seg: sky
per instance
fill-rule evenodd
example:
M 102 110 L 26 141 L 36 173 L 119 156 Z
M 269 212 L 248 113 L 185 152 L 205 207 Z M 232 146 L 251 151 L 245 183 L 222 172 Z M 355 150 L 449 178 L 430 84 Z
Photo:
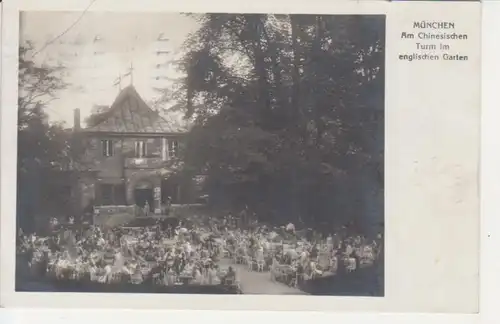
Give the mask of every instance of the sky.
M 158 93 L 155 88 L 169 87 L 172 81 L 167 80 L 181 76 L 174 65 L 169 63 L 179 55 L 183 43 L 189 34 L 197 29 L 198 25 L 193 19 L 177 13 L 131 13 L 87 12 L 78 22 L 81 12 L 24 12 L 21 17 L 21 42 L 30 41 L 34 43 L 36 51 L 41 51 L 33 58 L 37 64 L 61 65 L 67 68 L 64 80 L 71 85 L 57 95 L 59 99 L 52 101 L 47 109 L 50 121 L 64 121 L 67 127 L 73 126 L 73 112 L 75 108 L 80 108 L 82 121 L 91 114 L 92 108 L 96 105 L 111 105 L 119 91 L 119 86 L 114 84 L 120 75 L 125 75 L 133 65 L 133 84 L 146 103 L 158 99 Z M 121 88 L 131 85 L 132 81 L 130 77 L 122 77 Z M 78 23 L 61 37 L 56 38 L 77 21 Z M 42 49 L 47 42 L 51 43 Z

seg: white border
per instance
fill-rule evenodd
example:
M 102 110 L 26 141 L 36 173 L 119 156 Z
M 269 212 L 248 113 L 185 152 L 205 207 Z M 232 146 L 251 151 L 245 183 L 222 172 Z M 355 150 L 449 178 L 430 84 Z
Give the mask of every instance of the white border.
M 410 314 L 390 315 L 377 315 L 367 314 L 361 315 L 335 314 L 330 314 L 294 312 L 293 314 L 256 312 L 251 313 L 247 312 L 228 312 L 223 315 L 226 320 L 230 321 L 246 319 L 253 322 L 259 319 L 284 321 L 288 318 L 300 321 L 321 321 L 333 316 L 334 320 L 341 321 L 346 323 L 355 320 L 356 322 L 363 321 L 372 320 L 376 317 L 384 321 L 398 318 L 398 322 L 403 321 L 406 323 L 420 323 L 424 322 L 431 323 L 442 323 L 449 319 L 451 323 L 473 323 L 477 320 L 477 316 L 471 315 L 419 315 L 412 318 Z M 227 7 L 239 9 L 234 11 L 257 11 L 252 9 L 258 7 L 253 3 L 231 5 L 227 4 L 221 6 L 214 3 L 192 1 L 189 3 L 196 6 L 197 11 L 232 11 Z M 170 320 L 188 320 L 206 321 L 214 318 L 218 312 L 199 312 L 191 311 L 187 313 L 174 311 L 170 311 L 168 315 Z M 12 128 L 16 125 L 9 124 L 3 117 L 5 112 L 2 110 L 2 123 L 1 127 L 2 135 L 1 139 L 3 148 L 9 146 L 9 152 L 13 152 L 10 148 L 15 141 L 12 137 Z M 30 320 L 36 319 L 37 321 L 45 319 L 49 320 L 54 320 L 55 311 L 28 312 L 23 315 L 12 310 L 12 315 L 19 319 Z M 13 66 L 5 65 L 2 76 L 3 93 L 14 91 L 17 92 L 17 84 L 13 83 L 11 77 L 7 83 L 6 75 L 10 75 L 17 74 L 17 72 L 12 73 Z M 137 320 L 149 320 L 149 317 L 155 316 L 152 320 L 159 319 L 153 313 L 157 314 L 157 311 L 145 313 L 146 312 L 139 312 L 122 311 L 124 316 L 128 320 L 137 322 Z M 282 11 L 284 7 L 283 2 L 275 2 L 266 3 L 266 11 Z M 121 11 L 137 10 L 137 2 L 129 1 L 121 1 Z M 2 199 L 12 197 L 12 184 L 2 183 Z M 51 2 L 47 6 L 44 1 L 32 1 L 23 1 L 32 7 L 39 6 L 47 10 Z M 175 12 L 177 8 L 182 8 L 183 12 L 187 10 L 185 5 L 180 6 L 180 3 L 165 3 L 166 8 Z M 116 319 L 111 311 L 98 311 L 99 317 L 109 319 Z M 92 10 L 97 10 L 110 4 L 110 0 L 98 0 L 95 6 Z M 17 51 L 17 48 L 3 48 L 2 60 Z M 16 43 L 14 39 L 18 35 L 3 34 L 5 41 L 11 44 Z M 78 321 L 77 316 L 82 316 L 80 311 L 68 311 L 68 317 L 71 313 L 71 321 Z M 373 4 L 371 3 L 363 7 L 367 13 L 374 13 L 373 8 L 377 7 L 381 4 Z M 356 6 L 353 2 L 345 5 L 345 13 L 350 12 L 349 7 L 352 9 Z M 15 23 L 17 18 L 7 17 L 6 24 Z M 321 3 L 327 7 L 332 4 L 329 0 Z M 259 302 L 263 303 L 263 297 L 258 295 Z M 88 314 L 83 318 L 78 319 L 88 321 Z M 14 161 L 7 162 L 11 165 L 16 163 L 14 158 Z M 2 171 L 2 176 L 5 180 L 5 171 Z M 318 10 L 318 6 L 315 6 L 315 10 L 310 10 L 313 12 Z M 335 298 L 328 303 L 336 303 Z M 10 138 L 6 138 L 5 134 L 9 134 Z M 361 12 L 357 6 L 356 12 Z M 486 168 L 483 164 L 483 173 Z M 73 4 L 67 0 L 68 5 Z M 1 212 L 4 216 L 5 209 Z M 83 3 L 80 7 L 86 7 Z M 281 298 L 280 302 L 286 302 Z M 74 4 L 77 1 L 70 1 Z M 4 167 L 4 160 L 1 165 Z M 5 242 L 4 237 L 1 242 Z M 192 294 L 189 299 L 193 299 Z M 13 170 L 10 166 L 8 169 Z M 291 5 L 289 1 L 287 5 Z M 483 241 L 483 249 L 485 245 Z
M 500 2 L 494 1 L 484 1 L 482 10 L 482 95 L 481 156 L 481 219 L 480 288 L 480 305 L 481 323 L 493 323 L 498 322 L 498 290 L 500 286 L 500 260 L 498 254 L 498 248 L 500 244 L 500 204 L 498 203 L 500 195 L 500 152 L 498 147 L 500 111 L 499 107 L 500 61 Z
M 0 310 L 0 319 L 2 323 L 11 324 L 49 323 L 54 324 L 87 324 L 91 321 L 96 324 L 115 323 L 129 324 L 140 323 L 159 323 L 167 321 L 177 323 L 227 323 L 234 324 L 239 323 L 244 324 L 267 323 L 288 323 L 292 324 L 307 323 L 331 323 L 354 324 L 368 323 L 373 324 L 384 324 L 388 323 L 401 324 L 478 324 L 480 320 L 479 315 L 459 315 L 400 313 L 372 313 L 368 314 L 358 313 L 347 314 L 343 313 L 307 312 L 275 312 L 253 311 L 168 311 L 152 310 L 148 311 L 114 310 L 69 310 L 65 309 L 47 310 L 21 310 Z M 493 321 L 484 323 L 499 323 Z

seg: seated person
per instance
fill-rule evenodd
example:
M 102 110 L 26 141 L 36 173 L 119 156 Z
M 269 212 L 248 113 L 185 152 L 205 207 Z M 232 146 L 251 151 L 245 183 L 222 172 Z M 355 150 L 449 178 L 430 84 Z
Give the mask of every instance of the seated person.
M 190 274 L 192 274 L 194 272 L 195 266 L 193 261 L 191 259 L 185 266 L 183 270 L 183 273 Z
M 202 284 L 203 282 L 203 277 L 201 271 L 199 267 L 195 267 L 193 274 L 194 279 L 194 283 L 197 284 Z
M 299 262 L 297 265 L 297 269 L 296 271 L 297 277 L 299 282 L 297 283 L 301 283 L 303 281 L 304 277 L 305 270 L 303 264 Z
M 121 277 L 123 282 L 130 282 L 131 278 L 132 273 L 133 275 L 134 269 L 130 266 L 129 262 L 125 262 L 121 270 L 122 277 Z
M 233 285 L 236 280 L 236 273 L 232 267 L 230 266 L 227 273 L 224 277 L 222 281 L 225 285 Z
M 207 270 L 207 274 L 208 284 L 211 285 L 215 284 L 216 279 L 217 275 L 217 271 L 214 266 L 215 265 L 210 264 Z

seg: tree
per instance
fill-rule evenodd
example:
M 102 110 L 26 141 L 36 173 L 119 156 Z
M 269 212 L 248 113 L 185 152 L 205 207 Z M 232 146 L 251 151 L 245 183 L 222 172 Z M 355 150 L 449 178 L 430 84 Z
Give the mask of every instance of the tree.
M 45 110 L 52 100 L 56 100 L 58 91 L 65 89 L 67 85 L 62 79 L 64 69 L 60 67 L 53 67 L 35 64 L 29 57 L 33 49 L 33 44 L 29 42 L 19 47 L 19 80 L 18 115 L 18 161 L 21 171 L 26 171 L 25 164 L 28 160 L 32 160 L 41 166 L 62 168 L 69 163 L 68 145 L 70 139 L 64 125 L 59 123 L 49 124 Z
M 18 110 L 18 184 L 17 188 L 18 204 L 18 221 L 20 226 L 26 229 L 32 229 L 35 215 L 41 212 L 41 207 L 44 202 L 42 193 L 47 193 L 49 187 L 45 180 L 51 179 L 51 172 L 55 171 L 68 170 L 72 159 L 70 151 L 71 139 L 71 133 L 65 129 L 63 124 L 50 124 L 45 110 L 51 102 L 56 99 L 59 91 L 65 89 L 67 85 L 62 79 L 64 69 L 60 67 L 53 67 L 36 64 L 30 56 L 34 46 L 29 42 L 20 46 L 19 53 L 19 87 Z
M 19 73 L 18 77 L 19 95 L 18 100 L 19 128 L 23 129 L 29 121 L 31 117 L 37 116 L 45 121 L 46 117 L 41 112 L 41 108 L 46 107 L 52 101 L 57 99 L 57 92 L 67 87 L 66 83 L 62 81 L 62 76 L 64 71 L 64 67 L 55 67 L 42 65 L 38 65 L 30 58 L 30 54 L 34 51 L 33 43 L 27 42 L 19 47 Z
M 105 105 L 94 105 L 92 109 L 91 113 L 85 120 L 86 126 L 88 127 L 92 127 L 97 125 L 104 121 L 107 117 L 107 113 L 110 107 Z
M 248 205 L 265 215 L 274 214 L 286 221 L 301 218 L 314 225 L 325 221 L 331 225 L 352 221 L 360 216 L 383 221 L 383 210 L 381 203 L 383 159 L 384 18 L 380 16 L 274 15 L 264 14 L 205 14 L 193 16 L 202 26 L 186 41 L 184 57 L 179 66 L 186 76 L 179 83 L 177 95 L 182 94 L 187 117 L 195 120 L 196 125 L 189 135 L 185 159 L 188 169 L 207 174 L 206 189 L 219 205 Z

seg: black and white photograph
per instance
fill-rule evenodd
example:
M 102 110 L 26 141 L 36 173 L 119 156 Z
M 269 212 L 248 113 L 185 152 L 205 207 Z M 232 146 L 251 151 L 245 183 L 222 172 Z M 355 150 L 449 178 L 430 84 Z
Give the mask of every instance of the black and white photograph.
M 384 161 L 386 16 L 381 14 L 338 14 L 208 13 L 71 11 L 25 11 L 20 13 L 18 93 L 15 291 L 20 292 L 288 295 L 384 296 Z

